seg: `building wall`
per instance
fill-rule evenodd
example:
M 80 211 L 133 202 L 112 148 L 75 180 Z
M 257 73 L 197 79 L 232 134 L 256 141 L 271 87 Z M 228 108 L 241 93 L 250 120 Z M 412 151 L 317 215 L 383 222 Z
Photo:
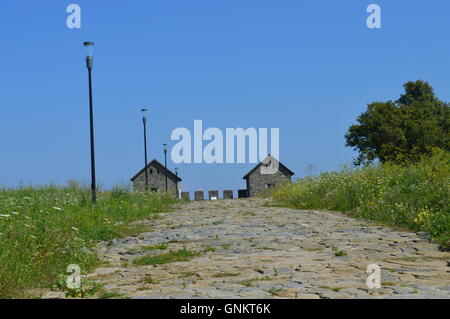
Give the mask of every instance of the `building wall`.
M 148 185 L 150 191 L 157 189 L 158 192 L 165 192 L 165 177 L 163 169 L 158 172 L 158 168 L 152 165 L 147 169 L 148 175 L 148 181 L 149 187 Z M 140 175 L 137 176 L 133 182 L 134 188 L 137 191 L 145 191 L 145 171 L 142 171 Z M 176 197 L 178 197 L 177 188 L 177 183 L 171 179 L 170 175 L 167 175 L 168 192 L 172 194 Z
M 259 167 L 249 175 L 247 180 L 247 184 L 248 196 L 252 197 L 257 195 L 266 190 L 266 185 L 277 185 L 284 182 L 291 182 L 291 176 L 287 172 L 280 168 L 280 170 L 273 174 L 261 174 Z

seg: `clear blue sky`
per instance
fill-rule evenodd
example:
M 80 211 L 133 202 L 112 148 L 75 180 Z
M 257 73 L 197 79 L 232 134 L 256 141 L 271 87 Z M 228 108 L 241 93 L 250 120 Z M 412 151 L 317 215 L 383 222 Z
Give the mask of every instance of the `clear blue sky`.
M 449 100 L 450 56 L 450 2 L 446 0 L 423 1 L 401 0 L 282 1 L 252 0 L 95 1 L 89 0 L 58 1 L 4 0 L 0 3 L 1 64 L 0 79 L 1 96 L 0 105 L 0 185 L 5 187 L 27 184 L 64 183 L 71 178 L 88 183 L 90 178 L 87 79 L 82 41 L 95 41 L 94 98 L 98 181 L 106 187 L 129 180 L 143 165 L 142 128 L 139 110 L 144 106 L 150 109 L 150 156 L 162 160 L 162 143 L 169 142 L 172 130 L 178 127 L 192 128 L 194 119 L 202 119 L 205 127 L 255 127 L 280 128 L 281 160 L 301 177 L 305 174 L 305 165 L 316 164 L 318 171 L 337 169 L 341 164 L 350 163 L 356 154 L 345 146 L 344 133 L 369 102 L 398 98 L 404 82 L 421 78 L 430 82 L 441 99 Z M 247 164 L 218 165 L 179 164 L 184 190 L 244 188 L 242 177 L 253 165 Z M 375 2 L 382 7 L 382 30 L 369 30 L 366 25 L 366 6 Z M 82 9 L 82 26 L 80 30 L 68 29 L 66 8 L 69 3 L 78 3 Z

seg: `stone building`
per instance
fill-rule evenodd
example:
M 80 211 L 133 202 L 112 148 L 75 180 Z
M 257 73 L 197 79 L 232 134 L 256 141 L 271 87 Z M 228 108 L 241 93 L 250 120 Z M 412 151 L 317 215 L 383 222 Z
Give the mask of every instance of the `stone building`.
M 146 179 L 145 175 L 145 171 L 147 168 L 148 180 L 148 190 L 158 192 L 165 192 L 165 177 L 167 173 L 167 177 L 168 193 L 172 194 L 178 198 L 179 188 L 179 183 L 183 180 L 167 168 L 167 171 L 164 166 L 155 159 L 154 158 L 147 166 L 141 170 L 133 177 L 131 179 L 132 182 L 136 191 L 145 191 L 145 183 Z
M 291 177 L 296 174 L 289 169 L 274 157 L 269 154 L 264 160 L 257 165 L 248 173 L 242 178 L 246 180 L 247 188 L 247 197 L 253 197 L 269 188 L 284 182 L 291 182 Z

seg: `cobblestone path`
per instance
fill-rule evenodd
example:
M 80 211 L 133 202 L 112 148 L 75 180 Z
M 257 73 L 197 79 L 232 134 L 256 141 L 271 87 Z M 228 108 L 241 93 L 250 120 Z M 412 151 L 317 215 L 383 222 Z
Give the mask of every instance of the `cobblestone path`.
M 438 251 L 438 246 L 414 233 L 376 225 L 369 222 L 351 218 L 342 213 L 299 210 L 271 206 L 271 201 L 260 199 L 193 202 L 184 204 L 173 211 L 161 214 L 163 218 L 148 222 L 152 231 L 124 239 L 118 239 L 104 244 L 99 253 L 110 266 L 98 269 L 88 276 L 91 280 L 102 283 L 107 291 L 116 292 L 131 298 L 450 298 L 450 253 Z M 181 249 L 196 255 L 187 256 L 187 260 L 160 264 L 136 265 L 132 261 L 147 256 L 150 264 Z M 381 267 L 381 289 L 368 289 L 366 282 L 368 275 L 367 266 L 374 263 Z

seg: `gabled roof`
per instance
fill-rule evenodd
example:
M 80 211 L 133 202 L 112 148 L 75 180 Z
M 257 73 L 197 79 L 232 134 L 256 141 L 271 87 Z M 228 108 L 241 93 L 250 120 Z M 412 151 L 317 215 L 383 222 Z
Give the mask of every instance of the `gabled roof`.
M 247 179 L 249 176 L 251 174 L 262 165 L 268 165 L 265 163 L 271 163 L 271 161 L 275 161 L 278 162 L 280 168 L 286 171 L 290 176 L 295 175 L 295 173 L 289 169 L 283 164 L 279 161 L 273 156 L 269 154 L 265 159 L 258 164 L 250 171 L 243 177 L 243 179 Z
M 134 181 L 141 173 L 145 172 L 145 170 L 152 166 L 158 167 L 159 170 L 165 172 L 166 170 L 166 168 L 159 162 L 155 159 L 154 159 L 149 163 L 148 163 L 147 167 L 146 167 L 142 169 L 135 175 L 131 178 L 131 181 Z M 182 180 L 181 178 L 168 169 L 167 170 L 167 176 L 170 177 L 178 182 L 181 182 Z

